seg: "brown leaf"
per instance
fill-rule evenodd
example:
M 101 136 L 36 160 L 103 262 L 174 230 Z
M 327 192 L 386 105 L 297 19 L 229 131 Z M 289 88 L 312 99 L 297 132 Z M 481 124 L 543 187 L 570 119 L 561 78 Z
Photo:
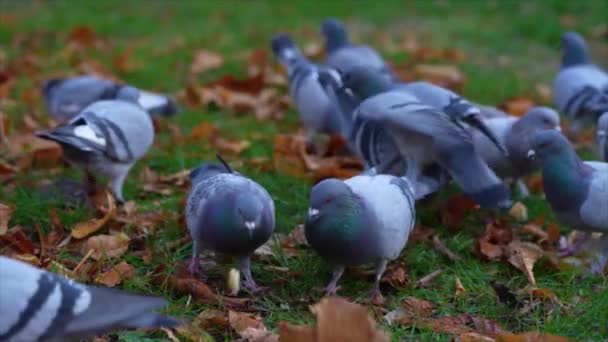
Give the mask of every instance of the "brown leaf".
M 439 270 L 434 271 L 420 279 L 416 282 L 416 285 L 421 288 L 429 288 L 433 285 L 432 284 L 436 278 L 438 276 L 443 272 L 441 269 L 437 269 Z
M 498 261 L 503 257 L 503 249 L 498 245 L 485 240 L 478 240 L 478 249 L 480 254 L 489 260 L 493 260 Z
M 19 159 L 17 162 L 17 168 L 21 170 L 34 166 L 46 168 L 53 167 L 60 163 L 62 154 L 61 147 L 56 143 L 52 141 L 46 140 L 36 137 L 31 134 L 21 134 L 8 137 L 10 156 L 13 158 Z
M 459 296 L 464 294 L 465 292 L 466 294 L 466 290 L 463 285 L 459 277 L 457 276 L 454 277 L 455 287 L 455 296 Z
M 98 235 L 90 237 L 82 246 L 82 254 L 85 255 L 91 250 L 93 250 L 91 257 L 96 260 L 99 260 L 105 257 L 112 259 L 122 256 L 128 249 L 130 239 L 125 233 L 120 233 L 115 235 Z
M 214 52 L 202 49 L 195 52 L 193 60 L 190 66 L 190 73 L 195 75 L 201 73 L 205 71 L 211 70 L 219 68 L 224 64 L 224 60 L 222 56 Z
M 547 229 L 548 239 L 549 243 L 553 243 L 557 242 L 560 238 L 560 232 L 558 226 L 554 223 L 552 223 L 548 225 Z
M 510 208 L 509 213 L 510 216 L 519 221 L 527 221 L 528 219 L 528 212 L 527 208 L 523 203 L 518 201 Z
M 535 262 L 544 255 L 543 251 L 538 245 L 528 242 L 514 241 L 507 247 L 510 255 L 509 260 L 511 264 L 521 270 L 526 276 L 531 285 L 536 285 L 533 269 Z
M 538 242 L 539 243 L 546 242 L 549 238 L 549 234 L 544 230 L 543 230 L 541 226 L 535 223 L 529 223 L 531 224 L 527 224 L 522 227 L 522 231 L 531 235 L 532 235 L 537 238 Z
M 193 129 L 191 133 L 191 139 L 196 140 L 204 140 L 208 141 L 222 152 L 227 152 L 235 154 L 239 154 L 248 148 L 251 144 L 250 142 L 245 140 L 239 141 L 228 140 L 220 136 L 219 130 L 216 126 L 209 122 L 202 122 Z
M 98 231 L 106 225 L 110 219 L 114 217 L 116 210 L 116 208 L 113 196 L 106 189 L 105 191 L 108 209 L 103 217 L 99 219 L 92 219 L 88 221 L 80 222 L 76 224 L 71 233 L 72 237 L 77 239 L 81 239 L 90 235 Z
M 376 327 L 376 323 L 370 316 L 365 307 L 357 304 L 351 303 L 340 297 L 324 297 L 321 301 L 311 307 L 311 311 L 317 317 L 316 333 L 317 341 L 331 341 L 372 342 L 389 341 L 388 337 Z
M 231 75 L 227 75 L 221 78 L 207 84 L 206 87 L 217 86 L 235 93 L 243 93 L 252 95 L 256 95 L 260 94 L 265 87 L 264 82 L 264 74 L 258 74 L 254 76 L 246 79 L 238 79 Z
M 499 342 L 566 342 L 573 341 L 569 339 L 569 338 L 550 334 L 546 333 L 534 332 L 524 332 L 526 333 L 514 334 L 502 334 L 497 337 L 496 341 Z
M 139 63 L 134 62 L 131 57 L 134 50 L 134 46 L 129 46 L 124 49 L 121 53 L 113 57 L 112 61 L 115 69 L 121 72 L 126 72 L 124 73 L 132 72 L 138 69 Z
M 305 235 L 305 229 L 303 224 L 298 224 L 290 233 L 281 240 L 281 245 L 285 247 L 291 247 L 293 248 L 301 246 L 307 246 L 309 245 Z
M 13 213 L 14 213 L 15 209 L 16 208 L 12 205 L 8 205 L 3 203 L 0 203 L 0 235 L 5 235 L 8 231 L 8 225 Z
M 487 336 L 474 332 L 468 332 L 460 335 L 455 341 L 458 342 L 493 342 L 497 341 L 494 338 Z
M 95 278 L 95 282 L 109 287 L 113 287 L 119 284 L 124 280 L 128 280 L 133 278 L 134 272 L 134 267 L 126 262 L 127 261 L 123 261 L 117 265 L 112 267 L 106 271 L 100 274 Z
M 450 65 L 435 65 L 419 64 L 414 67 L 414 73 L 417 78 L 445 87 L 458 90 L 462 88 L 466 80 L 464 75 L 456 66 Z
M 21 254 L 35 254 L 35 247 L 33 242 L 27 237 L 23 231 L 23 227 L 17 226 L 10 229 L 6 235 L 0 235 L 0 243 L 1 241 L 0 247 L 8 247 L 17 251 Z
M 471 199 L 464 195 L 455 195 L 448 198 L 443 205 L 443 210 L 441 211 L 442 217 L 442 221 L 449 226 L 455 228 L 459 227 L 462 222 L 469 214 L 473 212 L 476 207 L 476 203 L 471 200 Z
M 230 325 L 237 333 L 240 337 L 249 341 L 266 341 L 266 339 L 270 334 L 260 318 L 250 314 L 246 313 L 237 312 L 230 310 L 228 314 L 228 318 Z
M 544 300 L 548 300 L 554 303 L 558 303 L 560 302 L 557 296 L 553 290 L 546 288 L 538 288 L 534 286 L 527 286 L 527 287 L 518 292 L 518 294 L 524 294 L 532 296 L 532 297 Z
M 74 43 L 78 45 L 89 46 L 93 45 L 98 38 L 96 34 L 91 27 L 80 25 L 82 26 L 77 26 L 72 29 L 69 34 L 69 42 Z
M 406 286 L 409 281 L 409 277 L 404 267 L 400 265 L 393 267 L 389 267 L 385 273 L 382 278 L 382 282 L 388 283 L 395 288 L 402 288 Z
M 523 97 L 518 97 L 507 100 L 498 107 L 506 111 L 510 114 L 516 116 L 522 116 L 530 109 L 537 105 L 534 100 L 529 98 Z
M 298 326 L 294 325 L 281 321 L 279 324 L 279 341 L 298 342 L 313 342 L 317 341 L 316 336 L 316 332 L 314 327 L 302 326 Z

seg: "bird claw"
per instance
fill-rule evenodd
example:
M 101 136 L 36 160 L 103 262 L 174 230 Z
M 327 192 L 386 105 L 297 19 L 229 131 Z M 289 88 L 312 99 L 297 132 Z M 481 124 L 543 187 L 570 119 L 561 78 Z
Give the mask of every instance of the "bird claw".
M 375 287 L 369 291 L 369 296 L 371 303 L 378 305 L 382 305 L 384 302 L 384 298 L 379 288 Z
M 206 276 L 201 272 L 200 267 L 198 260 L 192 260 L 189 264 L 187 270 L 189 274 L 189 275 L 202 281 L 205 282 L 208 280 L 207 276 Z
M 257 294 L 269 291 L 270 289 L 269 287 L 259 286 L 257 285 L 253 279 L 248 279 L 242 282 L 242 284 L 245 289 L 252 294 Z
M 331 284 L 324 287 L 316 287 L 312 289 L 317 292 L 324 293 L 325 296 L 334 296 L 336 295 L 338 290 L 342 288 L 340 287 L 342 286 Z

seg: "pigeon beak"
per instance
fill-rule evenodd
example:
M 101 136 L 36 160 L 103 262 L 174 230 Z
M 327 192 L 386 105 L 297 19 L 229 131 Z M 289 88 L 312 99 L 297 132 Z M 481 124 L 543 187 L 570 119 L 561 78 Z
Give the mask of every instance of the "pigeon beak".
M 536 152 L 533 150 L 529 150 L 527 153 L 527 158 L 531 159 L 535 159 L 536 157 Z
M 256 228 L 256 223 L 253 221 L 245 221 L 244 225 L 245 225 L 250 236 L 251 237 L 255 228 Z
M 317 218 L 319 214 L 319 210 L 311 207 L 308 211 L 308 217 L 311 219 L 315 219 Z
M 554 127 L 555 130 L 559 132 L 563 131 L 562 130 L 561 126 L 558 125 Z
M 598 130 L 597 135 L 599 139 L 604 138 L 608 136 L 608 133 L 604 130 Z

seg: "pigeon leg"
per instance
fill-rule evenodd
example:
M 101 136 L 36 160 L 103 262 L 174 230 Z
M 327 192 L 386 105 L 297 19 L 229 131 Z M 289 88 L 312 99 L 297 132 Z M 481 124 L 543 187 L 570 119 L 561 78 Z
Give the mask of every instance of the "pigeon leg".
M 563 248 L 559 251 L 559 256 L 562 257 L 566 257 L 575 255 L 579 253 L 581 249 L 588 240 L 590 236 L 590 234 L 586 232 L 583 232 L 582 237 L 581 237 L 575 242 L 571 245 L 567 246 Z
M 250 256 L 246 256 L 239 260 L 239 269 L 242 274 L 244 278 L 243 285 L 249 292 L 254 293 L 260 292 L 266 289 L 257 285 L 253 278 L 251 271 L 251 263 Z
M 332 273 L 332 275 L 331 279 L 329 283 L 323 290 L 327 296 L 331 296 L 336 295 L 337 291 L 337 290 L 341 287 L 337 285 L 343 273 L 344 273 L 345 267 L 340 265 L 335 267 Z
M 95 177 L 91 172 L 87 171 L 85 171 L 85 186 L 89 196 L 91 196 L 95 194 L 98 189 L 98 185 Z
M 608 263 L 608 233 L 603 233 L 600 239 L 599 245 L 598 254 L 595 261 L 591 265 L 591 273 L 597 275 L 603 274 L 606 267 Z
M 515 182 L 515 185 L 518 192 L 522 198 L 527 198 L 530 194 L 528 187 L 526 185 L 521 178 L 517 178 Z
M 374 285 L 371 290 L 369 294 L 372 299 L 377 297 L 380 296 L 381 298 L 380 283 L 380 282 L 385 271 L 388 263 L 388 260 L 384 259 L 379 261 L 378 261 L 376 265 L 376 271 Z
M 123 166 L 117 168 L 115 173 L 111 179 L 110 184 L 110 189 L 114 195 L 116 199 L 119 204 L 123 204 L 125 201 L 122 192 L 123 186 L 129 171 L 132 165 L 133 164 L 129 165 Z
M 198 278 L 204 281 L 207 280 L 205 275 L 201 272 L 200 267 L 200 260 L 201 244 L 199 240 L 193 239 L 193 243 L 192 254 L 191 260 L 188 266 L 188 271 L 190 275 Z

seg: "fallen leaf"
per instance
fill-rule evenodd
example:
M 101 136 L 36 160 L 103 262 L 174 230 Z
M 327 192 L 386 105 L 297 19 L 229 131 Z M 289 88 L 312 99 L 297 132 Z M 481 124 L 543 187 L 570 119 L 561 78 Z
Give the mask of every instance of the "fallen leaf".
M 112 259 L 122 256 L 128 249 L 130 239 L 125 233 L 119 233 L 115 235 L 98 235 L 90 237 L 83 245 L 82 250 L 83 255 L 87 253 L 91 250 L 93 250 L 91 257 L 96 260 L 99 260 L 105 257 Z
M 393 267 L 389 267 L 382 277 L 382 281 L 389 284 L 395 288 L 402 288 L 406 286 L 409 282 L 409 277 L 404 267 L 400 265 Z
M 16 163 L 18 170 L 24 170 L 32 166 L 47 168 L 53 167 L 59 164 L 61 160 L 62 150 L 58 143 L 51 141 L 42 139 L 28 133 L 24 134 L 12 135 L 8 137 L 9 148 L 10 156 L 15 159 L 18 159 Z
M 439 65 L 417 64 L 413 70 L 417 79 L 421 79 L 435 84 L 455 90 L 462 89 L 466 80 L 464 75 L 456 66 L 450 65 Z
M 124 280 L 128 280 L 133 278 L 134 273 L 134 267 L 126 262 L 127 261 L 123 261 L 117 265 L 110 268 L 106 271 L 102 273 L 95 278 L 95 282 L 109 287 L 113 287 L 119 284 Z
M 98 38 L 96 34 L 91 27 L 82 25 L 81 26 L 77 26 L 72 29 L 69 34 L 68 37 L 69 42 L 84 46 L 92 46 Z
M 266 339 L 270 334 L 261 319 L 261 318 L 255 316 L 247 313 L 237 312 L 231 310 L 228 314 L 228 318 L 230 325 L 237 333 L 240 337 L 248 341 L 266 341 Z
M 279 341 L 300 342 L 314 342 L 319 341 L 316 337 L 316 332 L 314 327 L 302 326 L 298 326 L 294 325 L 281 321 L 279 324 Z
M 5 235 L 8 231 L 8 225 L 14 211 L 15 211 L 15 207 L 11 205 L 3 204 L 5 203 L 0 203 L 0 235 Z
M 528 212 L 527 208 L 523 203 L 518 201 L 511 207 L 509 211 L 509 215 L 519 221 L 527 221 L 528 219 Z
M 77 239 L 81 239 L 90 235 L 98 231 L 106 225 L 110 219 L 114 217 L 116 210 L 116 208 L 113 196 L 105 189 L 107 204 L 107 210 L 105 214 L 102 218 L 98 219 L 92 219 L 88 221 L 82 222 L 77 223 L 73 229 L 72 228 L 71 236 Z
M 441 212 L 442 222 L 453 228 L 458 228 L 462 222 L 469 214 L 473 212 L 476 207 L 476 203 L 472 201 L 468 196 L 460 194 L 458 195 L 450 196 L 442 205 L 443 209 Z
M 450 250 L 449 249 L 443 242 L 438 235 L 434 235 L 432 240 L 434 248 L 442 254 L 446 256 L 449 260 L 453 262 L 460 261 L 461 259 L 460 257 Z
M 316 341 L 329 341 L 374 342 L 389 341 L 389 338 L 380 330 L 376 326 L 375 322 L 368 313 L 367 309 L 363 306 L 349 302 L 342 298 L 338 297 L 323 297 L 321 301 L 311 307 L 311 311 L 317 317 L 316 334 Z
M 194 55 L 194 57 L 190 67 L 190 73 L 195 75 L 201 73 L 205 71 L 211 70 L 219 68 L 224 64 L 224 60 L 222 56 L 214 52 L 206 50 L 197 50 Z
M 535 262 L 544 255 L 543 250 L 538 246 L 532 243 L 518 241 L 514 241 L 508 246 L 509 254 L 510 254 L 509 261 L 511 264 L 521 270 L 526 276 L 531 285 L 536 285 L 533 269 Z
M 523 226 L 522 229 L 523 232 L 527 233 L 536 237 L 539 243 L 545 242 L 549 240 L 549 234 L 544 230 L 543 230 L 541 226 L 535 223 L 531 223 Z
M 439 270 L 434 271 L 420 279 L 416 282 L 416 285 L 421 288 L 429 288 L 433 285 L 432 284 L 436 278 L 438 276 L 443 272 L 441 269 L 437 269 Z
M 537 105 L 534 100 L 529 98 L 523 97 L 518 97 L 507 100 L 498 107 L 506 111 L 510 114 L 516 116 L 522 116 L 530 109 Z
M 550 334 L 546 333 L 534 332 L 524 332 L 526 333 L 514 334 L 502 334 L 497 337 L 496 341 L 499 342 L 566 342 L 573 341 L 569 339 L 569 338 Z
M 20 254 L 35 254 L 35 246 L 33 242 L 27 237 L 23 230 L 23 227 L 19 226 L 10 228 L 6 235 L 0 235 L 0 243 L 1 241 L 0 247 L 7 247 L 11 249 L 16 250 Z
M 464 294 L 465 292 L 466 294 L 466 290 L 464 287 L 459 277 L 457 276 L 454 277 L 455 289 L 455 296 L 459 296 Z
M 251 146 L 251 142 L 244 140 L 238 141 L 225 139 L 221 136 L 218 128 L 210 122 L 203 122 L 194 127 L 191 133 L 191 140 L 203 140 L 207 141 L 222 152 L 227 152 L 235 154 L 240 154 L 250 146 Z
M 518 292 L 519 294 L 523 294 L 531 296 L 539 299 L 546 300 L 550 301 L 554 303 L 558 303 L 560 302 L 557 296 L 553 290 L 546 288 L 538 288 L 534 286 L 528 286 Z
M 497 340 L 493 338 L 488 336 L 487 336 L 474 332 L 469 332 L 461 334 L 457 339 L 453 341 L 458 342 L 494 342 Z

